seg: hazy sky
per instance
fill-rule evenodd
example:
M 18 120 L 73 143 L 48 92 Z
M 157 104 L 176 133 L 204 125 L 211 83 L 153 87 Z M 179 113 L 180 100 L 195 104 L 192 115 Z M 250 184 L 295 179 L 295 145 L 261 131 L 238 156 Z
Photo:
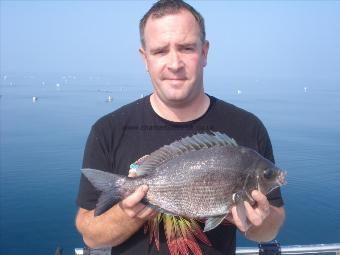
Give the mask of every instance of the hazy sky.
M 139 45 L 138 22 L 154 1 L 1 1 L 1 73 L 14 72 L 25 72 L 42 73 L 46 72 L 69 73 L 75 72 L 92 73 L 123 73 L 140 74 L 145 72 L 138 50 Z M 207 71 L 213 74 L 243 75 L 306 76 L 316 75 L 321 77 L 325 76 L 339 79 L 340 63 L 340 1 L 204 1 L 189 1 L 206 19 L 207 38 L 210 42 L 210 48 Z

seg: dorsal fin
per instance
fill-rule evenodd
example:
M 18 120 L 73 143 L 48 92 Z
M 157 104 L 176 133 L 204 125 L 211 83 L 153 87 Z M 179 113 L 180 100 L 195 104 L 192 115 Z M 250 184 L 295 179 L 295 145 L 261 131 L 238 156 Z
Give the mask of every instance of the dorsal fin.
M 145 160 L 138 168 L 138 175 L 146 175 L 151 173 L 160 165 L 178 156 L 182 155 L 191 151 L 196 151 L 205 148 L 210 148 L 215 146 L 236 147 L 238 146 L 235 140 L 231 138 L 225 134 L 218 132 L 212 132 L 212 134 L 203 133 L 199 133 L 194 135 L 190 137 L 186 137 L 174 142 L 169 145 L 164 146 L 150 154 Z

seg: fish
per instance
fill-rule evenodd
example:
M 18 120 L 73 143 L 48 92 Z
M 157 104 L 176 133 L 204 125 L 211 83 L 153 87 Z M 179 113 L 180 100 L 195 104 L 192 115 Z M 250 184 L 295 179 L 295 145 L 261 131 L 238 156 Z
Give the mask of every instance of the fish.
M 248 201 L 253 206 L 255 202 L 250 194 L 254 189 L 266 194 L 285 184 L 286 172 L 276 166 L 253 149 L 238 145 L 235 140 L 223 133 L 216 132 L 200 133 L 186 137 L 164 146 L 153 152 L 139 165 L 138 170 L 139 176 L 133 178 L 94 169 L 82 169 L 82 173 L 101 194 L 95 207 L 95 216 L 100 215 L 133 192 L 141 185 L 148 185 L 148 191 L 142 202 L 160 213 L 172 216 L 178 216 L 190 219 L 196 219 L 205 221 L 204 232 L 210 231 L 218 226 L 228 215 L 233 206 L 244 210 L 244 201 Z

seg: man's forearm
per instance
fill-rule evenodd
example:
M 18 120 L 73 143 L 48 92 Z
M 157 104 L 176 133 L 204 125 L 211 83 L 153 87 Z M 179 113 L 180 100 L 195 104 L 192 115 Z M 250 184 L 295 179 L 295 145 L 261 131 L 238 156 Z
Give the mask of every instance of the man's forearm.
M 253 226 L 248 230 L 244 233 L 247 239 L 259 242 L 264 242 L 273 240 L 276 236 L 280 228 L 284 221 L 285 217 L 285 212 L 283 207 L 280 207 L 270 206 L 270 214 L 260 226 Z
M 94 211 L 89 211 L 80 208 L 77 215 L 76 220 L 76 224 L 78 231 L 82 234 L 84 242 L 88 246 L 92 248 L 99 247 L 112 246 L 116 246 L 122 243 L 126 240 L 132 235 L 142 226 L 145 221 L 141 219 L 137 218 L 132 218 L 126 215 L 122 210 L 118 204 L 117 204 L 103 214 L 99 216 L 94 217 Z

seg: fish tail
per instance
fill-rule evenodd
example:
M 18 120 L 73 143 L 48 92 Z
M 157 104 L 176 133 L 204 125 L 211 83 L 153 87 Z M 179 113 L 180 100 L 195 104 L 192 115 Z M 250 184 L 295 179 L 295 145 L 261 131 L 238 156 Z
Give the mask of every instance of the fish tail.
M 103 213 L 109 209 L 120 200 L 122 199 L 124 194 L 123 187 L 127 179 L 125 176 L 118 175 L 103 171 L 92 169 L 86 168 L 88 169 L 82 169 L 82 173 L 97 190 L 102 192 L 97 202 L 95 210 L 95 217 Z

